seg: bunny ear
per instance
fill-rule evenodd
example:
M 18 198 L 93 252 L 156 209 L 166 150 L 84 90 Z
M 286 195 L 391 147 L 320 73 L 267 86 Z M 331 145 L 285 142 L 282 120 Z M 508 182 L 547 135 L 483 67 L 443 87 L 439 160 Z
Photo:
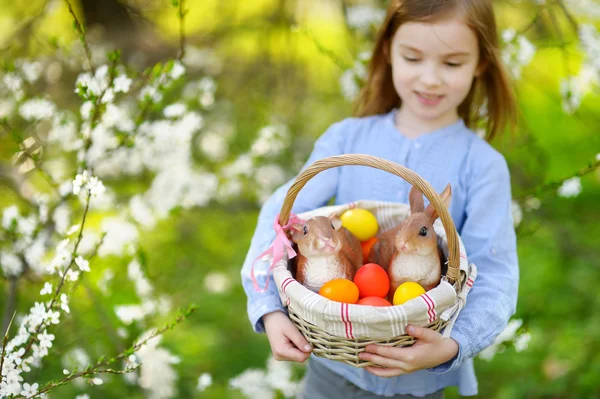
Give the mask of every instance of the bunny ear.
M 342 225 L 341 221 L 340 216 L 335 213 L 333 213 L 328 216 L 335 230 L 339 230 L 339 229 Z
M 410 210 L 412 214 L 423 212 L 424 208 L 424 204 L 423 195 L 421 191 L 415 186 L 413 186 L 410 191 L 409 196 Z
M 446 209 L 448 209 L 450 204 L 451 198 L 451 187 L 449 183 L 448 184 L 440 195 L 440 197 Z M 427 208 L 424 212 L 431 222 L 432 224 L 439 217 L 438 213 L 431 202 Z
M 295 241 L 299 233 L 301 233 L 303 228 L 303 224 L 299 223 L 295 223 L 290 226 L 290 232 L 293 240 Z

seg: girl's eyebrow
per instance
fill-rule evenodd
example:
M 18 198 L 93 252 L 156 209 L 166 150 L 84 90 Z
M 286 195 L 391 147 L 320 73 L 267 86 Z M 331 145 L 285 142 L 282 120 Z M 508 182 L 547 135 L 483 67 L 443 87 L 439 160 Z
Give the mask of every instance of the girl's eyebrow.
M 468 56 L 472 54 L 470 52 L 462 51 L 456 51 L 458 52 L 454 52 L 445 54 L 443 55 L 447 57 L 452 56 Z M 404 48 L 418 53 L 422 53 L 422 51 L 416 48 L 406 44 L 399 44 L 399 46 Z

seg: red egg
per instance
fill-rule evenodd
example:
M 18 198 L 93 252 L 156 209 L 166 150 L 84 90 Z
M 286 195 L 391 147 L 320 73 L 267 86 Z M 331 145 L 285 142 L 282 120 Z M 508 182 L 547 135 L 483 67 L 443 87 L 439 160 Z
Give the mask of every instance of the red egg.
M 390 288 L 390 281 L 387 272 L 380 266 L 374 263 L 367 263 L 358 269 L 354 278 L 354 282 L 357 286 L 359 290 L 359 294 L 360 298 L 372 296 L 383 298 L 387 296 Z
M 370 296 L 361 299 L 355 304 L 362 305 L 379 307 L 384 306 L 393 306 L 390 302 L 383 298 L 374 296 Z

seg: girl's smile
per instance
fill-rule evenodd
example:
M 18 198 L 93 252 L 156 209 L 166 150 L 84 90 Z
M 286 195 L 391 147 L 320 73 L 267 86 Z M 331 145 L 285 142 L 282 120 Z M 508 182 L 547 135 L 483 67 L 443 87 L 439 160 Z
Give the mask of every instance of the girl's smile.
M 424 92 L 415 91 L 414 93 L 417 95 L 418 99 L 423 105 L 432 107 L 438 105 L 442 100 L 444 96 L 443 95 L 431 94 Z

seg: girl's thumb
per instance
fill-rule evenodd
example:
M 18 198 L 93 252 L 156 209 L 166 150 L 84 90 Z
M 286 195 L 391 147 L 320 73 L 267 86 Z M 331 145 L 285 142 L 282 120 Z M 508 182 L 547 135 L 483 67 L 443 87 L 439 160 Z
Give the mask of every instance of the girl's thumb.
M 409 335 L 418 339 L 426 341 L 433 341 L 439 338 L 439 334 L 431 329 L 412 325 L 408 325 L 406 330 Z
M 288 337 L 295 346 L 302 351 L 308 353 L 312 351 L 312 347 L 309 343 L 300 332 L 300 331 L 295 328 L 291 331 L 288 331 L 287 334 Z

